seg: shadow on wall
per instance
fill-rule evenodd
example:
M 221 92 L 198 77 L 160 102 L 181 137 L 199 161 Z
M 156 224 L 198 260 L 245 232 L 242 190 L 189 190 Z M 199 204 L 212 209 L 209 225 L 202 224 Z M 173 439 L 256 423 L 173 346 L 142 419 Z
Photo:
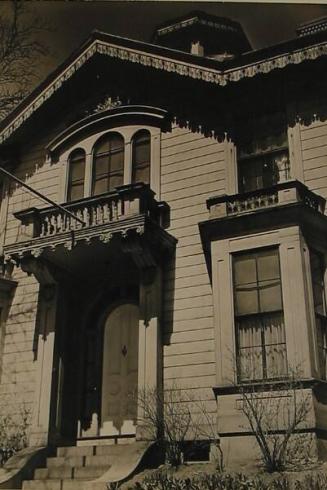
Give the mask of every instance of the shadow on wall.
M 174 252 L 165 263 L 163 274 L 163 310 L 162 314 L 163 336 L 163 345 L 170 345 L 171 339 L 171 335 L 173 334 L 174 316 L 175 290 L 176 264 L 176 249 Z

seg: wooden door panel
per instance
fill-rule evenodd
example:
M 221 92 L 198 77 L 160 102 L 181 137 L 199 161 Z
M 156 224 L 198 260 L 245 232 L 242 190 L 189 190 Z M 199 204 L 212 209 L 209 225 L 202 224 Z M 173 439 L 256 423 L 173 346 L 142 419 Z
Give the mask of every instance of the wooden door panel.
M 138 333 L 139 311 L 138 307 L 133 304 L 125 304 L 116 308 L 109 316 L 105 324 L 103 350 L 102 404 L 100 435 L 114 435 L 135 433 L 136 413 L 137 404 L 134 396 L 137 388 L 138 378 Z

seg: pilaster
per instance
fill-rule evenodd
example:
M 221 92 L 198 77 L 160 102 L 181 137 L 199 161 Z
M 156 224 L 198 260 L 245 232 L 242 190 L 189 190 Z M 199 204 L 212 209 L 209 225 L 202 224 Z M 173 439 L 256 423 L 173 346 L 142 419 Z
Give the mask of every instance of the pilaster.
M 147 396 L 147 393 L 152 394 L 160 393 L 162 389 L 162 335 L 160 321 L 162 305 L 162 269 L 158 266 L 150 271 L 145 270 L 141 273 L 140 294 L 140 311 L 141 317 L 139 323 L 139 355 L 138 378 L 138 388 L 139 394 Z M 137 439 L 144 439 L 149 438 L 149 435 L 142 426 L 142 421 L 144 418 L 143 407 L 139 405 L 138 410 L 138 420 L 140 421 L 136 433 Z M 161 400 L 160 395 L 157 400 Z M 157 410 L 161 410 L 158 405 Z M 154 438 L 157 435 L 153 434 Z
M 53 387 L 54 355 L 56 323 L 58 296 L 58 283 L 54 277 L 52 272 L 47 265 L 35 259 L 29 259 L 21 264 L 22 270 L 35 276 L 40 285 L 38 307 L 37 326 L 36 381 L 34 412 L 29 442 L 30 446 L 45 446 L 49 443 L 50 431 L 50 423 L 51 401 Z

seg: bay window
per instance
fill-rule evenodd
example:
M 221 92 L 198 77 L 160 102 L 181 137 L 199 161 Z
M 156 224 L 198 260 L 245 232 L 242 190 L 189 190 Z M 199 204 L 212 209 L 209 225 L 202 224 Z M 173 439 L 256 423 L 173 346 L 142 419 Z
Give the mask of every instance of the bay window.
M 235 310 L 236 348 L 237 373 L 239 382 L 269 379 L 277 379 L 287 375 L 286 343 L 282 299 L 282 291 L 278 249 L 267 249 L 258 251 L 236 254 L 233 257 L 234 306 Z
M 323 379 L 327 379 L 327 329 L 326 304 L 324 280 L 325 265 L 323 256 L 316 251 L 310 250 L 310 260 L 313 295 L 316 324 L 318 349 L 320 374 Z
M 274 185 L 290 178 L 290 171 L 287 129 L 286 120 L 283 114 L 278 113 L 260 118 L 254 118 L 247 121 L 240 131 L 240 136 L 238 140 L 238 170 L 239 192 L 241 193 L 256 190 Z

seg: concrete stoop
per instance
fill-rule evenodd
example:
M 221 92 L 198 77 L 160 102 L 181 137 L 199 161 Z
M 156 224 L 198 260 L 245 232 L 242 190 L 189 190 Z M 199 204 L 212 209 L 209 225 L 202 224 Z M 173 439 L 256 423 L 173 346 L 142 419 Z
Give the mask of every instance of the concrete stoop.
M 126 444 L 86 446 L 58 447 L 55 457 L 48 457 L 46 461 L 46 468 L 36 468 L 33 480 L 24 480 L 22 490 L 108 490 L 108 482 L 117 482 L 125 480 L 133 474 L 145 456 L 149 448 L 154 444 L 147 442 L 135 442 L 132 444 Z

